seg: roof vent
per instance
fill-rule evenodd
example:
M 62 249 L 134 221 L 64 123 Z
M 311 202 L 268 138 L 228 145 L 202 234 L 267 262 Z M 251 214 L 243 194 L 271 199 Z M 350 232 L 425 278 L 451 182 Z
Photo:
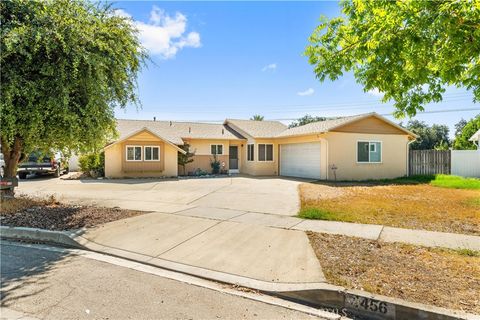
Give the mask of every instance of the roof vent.
M 189 133 L 191 133 L 191 127 L 189 127 Z
M 156 121 L 156 117 L 154 115 L 153 120 L 154 121 Z

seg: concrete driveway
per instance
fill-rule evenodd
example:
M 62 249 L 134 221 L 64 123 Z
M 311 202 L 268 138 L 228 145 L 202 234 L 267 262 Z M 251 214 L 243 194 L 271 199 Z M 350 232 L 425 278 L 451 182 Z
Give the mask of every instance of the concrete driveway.
M 247 280 L 247 286 L 251 286 L 248 279 L 280 283 L 317 283 L 325 281 L 320 265 L 305 233 L 301 231 L 287 229 L 301 222 L 300 218 L 290 217 L 298 212 L 299 201 L 297 187 L 302 181 L 275 177 L 263 178 L 237 177 L 173 180 L 89 180 L 33 179 L 20 182 L 18 193 L 40 196 L 55 195 L 60 201 L 150 211 L 155 212 L 112 222 L 93 228 L 80 231 L 77 241 L 90 249 L 188 273 L 211 277 L 224 282 L 237 283 Z
M 75 202 L 112 207 L 169 213 L 180 213 L 188 210 L 187 215 L 218 218 L 231 218 L 246 213 L 263 213 L 290 216 L 297 214 L 299 207 L 299 201 L 297 187 L 303 180 L 288 179 L 277 177 L 239 177 L 190 179 L 168 180 L 133 179 L 121 180 L 66 180 L 55 178 L 34 178 L 20 181 L 18 192 L 24 194 L 45 196 L 54 194 L 60 201 Z

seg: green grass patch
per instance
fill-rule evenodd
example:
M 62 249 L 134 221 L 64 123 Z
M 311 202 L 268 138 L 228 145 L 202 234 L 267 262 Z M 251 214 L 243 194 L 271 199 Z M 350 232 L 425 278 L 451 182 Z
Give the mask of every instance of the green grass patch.
M 398 184 L 429 184 L 433 186 L 447 188 L 464 189 L 468 189 L 475 190 L 480 189 L 480 179 L 474 178 L 467 178 L 458 176 L 441 174 L 435 175 L 418 175 L 416 176 L 402 177 L 394 179 L 377 180 L 381 183 Z
M 477 208 L 480 208 L 480 197 L 478 198 L 472 198 L 465 201 L 465 205 L 466 203 L 469 207 L 470 206 Z
M 444 175 L 440 174 L 435 176 L 435 179 L 429 183 L 434 186 L 447 188 L 464 189 L 470 189 L 475 190 L 480 189 L 480 179 L 472 178 L 466 178 L 457 176 L 449 175 Z
M 454 251 L 460 254 L 458 255 L 473 257 L 480 257 L 480 251 L 473 250 L 469 249 L 459 249 Z
M 339 220 L 339 217 L 334 213 L 330 211 L 321 209 L 319 208 L 312 207 L 308 207 L 306 208 L 302 208 L 298 214 L 299 217 L 306 219 L 310 219 L 327 220 L 334 221 Z

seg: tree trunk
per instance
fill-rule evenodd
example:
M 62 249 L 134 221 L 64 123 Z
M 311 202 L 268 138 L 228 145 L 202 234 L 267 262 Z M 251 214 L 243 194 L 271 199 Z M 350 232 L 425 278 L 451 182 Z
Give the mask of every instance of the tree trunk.
M 21 138 L 17 136 L 13 141 L 13 145 L 9 145 L 8 142 L 1 138 L 1 150 L 4 156 L 5 165 L 4 176 L 6 178 L 15 178 L 17 174 L 17 165 L 21 159 L 23 144 L 23 142 Z M 7 195 L 8 196 L 14 196 L 14 189 L 8 189 L 6 190 L 2 190 L 3 196 Z

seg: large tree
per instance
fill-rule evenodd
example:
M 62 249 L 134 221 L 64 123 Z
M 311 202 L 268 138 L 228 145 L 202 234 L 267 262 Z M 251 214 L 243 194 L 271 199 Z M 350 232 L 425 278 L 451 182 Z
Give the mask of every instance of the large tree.
M 101 146 L 115 131 L 114 107 L 124 107 L 130 102 L 137 103 L 136 92 L 136 78 L 146 56 L 138 38 L 137 31 L 129 19 L 117 16 L 108 5 L 97 5 L 85 0 L 11 0 L 0 2 L 1 22 L 1 87 L 0 120 L 1 149 L 6 161 L 5 177 L 14 177 L 21 155 L 36 149 L 42 150 L 85 151 Z
M 435 124 L 431 126 L 422 121 L 416 120 L 411 120 L 407 123 L 406 128 L 416 134 L 419 137 L 409 147 L 414 150 L 437 149 L 446 150 L 450 145 L 449 136 L 448 138 L 449 130 L 448 126 Z
M 478 148 L 473 142 L 469 140 L 473 134 L 480 130 L 480 114 L 474 118 L 467 122 L 460 132 L 457 134 L 453 143 L 453 148 L 459 150 L 474 150 Z
M 322 17 L 319 25 L 309 39 L 310 43 L 305 52 L 314 68 L 315 74 L 320 81 L 327 79 L 336 80 L 346 72 L 352 71 L 358 83 L 362 84 L 365 91 L 377 90 L 384 94 L 383 101 L 393 100 L 396 108 L 395 116 L 401 117 L 406 114 L 413 116 L 428 103 L 441 101 L 446 86 L 452 85 L 472 90 L 475 103 L 480 100 L 480 6 L 478 0 L 470 1 L 445 0 L 439 1 L 426 0 L 406 1 L 373 0 L 346 0 L 341 3 L 343 16 L 330 19 Z

